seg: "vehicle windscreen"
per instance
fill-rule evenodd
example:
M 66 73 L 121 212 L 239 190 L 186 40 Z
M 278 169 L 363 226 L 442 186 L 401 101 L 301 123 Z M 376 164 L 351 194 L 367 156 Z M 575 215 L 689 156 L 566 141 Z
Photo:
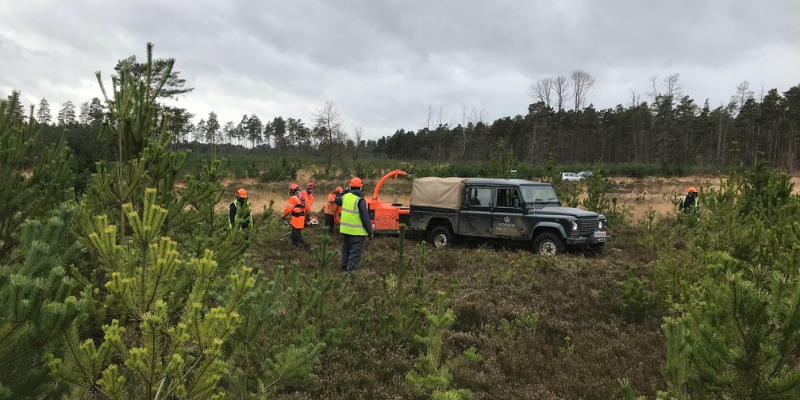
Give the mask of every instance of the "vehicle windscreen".
M 522 197 L 526 203 L 530 204 L 539 203 L 544 203 L 559 202 L 558 198 L 554 190 L 551 186 L 529 186 L 521 185 L 520 189 L 522 193 Z

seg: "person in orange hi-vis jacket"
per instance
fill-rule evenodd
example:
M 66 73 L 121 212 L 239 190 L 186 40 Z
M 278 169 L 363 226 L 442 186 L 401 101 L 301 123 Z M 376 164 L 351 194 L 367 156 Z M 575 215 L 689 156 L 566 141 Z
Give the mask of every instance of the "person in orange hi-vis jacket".
M 302 194 L 305 198 L 305 226 L 309 225 L 312 209 L 314 202 L 313 191 L 315 188 L 315 183 L 308 183 L 306 189 Z
M 337 223 L 336 215 L 340 212 L 340 207 L 336 205 L 336 197 L 344 191 L 341 187 L 337 187 L 335 190 L 328 195 L 327 202 L 324 210 L 325 216 L 325 224 L 328 230 L 329 234 L 333 234 L 334 227 Z
M 300 194 L 300 187 L 296 184 L 291 184 L 289 190 L 290 197 L 285 207 L 282 217 L 284 220 L 287 216 L 291 215 L 290 223 L 292 227 L 292 231 L 291 238 L 294 245 L 302 247 L 307 250 L 310 250 L 310 246 L 302 235 L 302 230 L 305 225 L 305 212 L 306 206 L 303 198 Z

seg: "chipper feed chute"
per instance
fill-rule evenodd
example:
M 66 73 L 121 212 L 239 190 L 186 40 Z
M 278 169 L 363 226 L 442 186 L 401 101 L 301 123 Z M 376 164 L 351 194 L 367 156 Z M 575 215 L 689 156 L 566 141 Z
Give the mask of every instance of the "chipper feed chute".
M 398 175 L 408 175 L 403 170 L 396 169 L 383 177 L 376 185 L 372 197 L 365 197 L 369 210 L 370 217 L 376 234 L 397 234 L 399 230 L 399 223 L 407 223 L 409 215 L 409 207 L 398 204 L 392 204 L 383 202 L 379 197 L 379 193 L 382 186 L 387 180 L 394 178 L 396 182 Z

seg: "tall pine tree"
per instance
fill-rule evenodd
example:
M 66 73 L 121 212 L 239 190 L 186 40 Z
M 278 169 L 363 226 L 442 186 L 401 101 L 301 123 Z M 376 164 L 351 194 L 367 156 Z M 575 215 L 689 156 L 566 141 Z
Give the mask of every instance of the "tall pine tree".
M 49 102 L 43 97 L 39 104 L 39 107 L 36 113 L 37 117 L 36 118 L 37 122 L 43 125 L 46 125 L 50 123 L 52 119 L 52 115 L 50 109 Z
M 58 123 L 62 126 L 74 124 L 76 121 L 75 105 L 71 101 L 67 101 L 62 105 L 62 109 L 58 112 Z

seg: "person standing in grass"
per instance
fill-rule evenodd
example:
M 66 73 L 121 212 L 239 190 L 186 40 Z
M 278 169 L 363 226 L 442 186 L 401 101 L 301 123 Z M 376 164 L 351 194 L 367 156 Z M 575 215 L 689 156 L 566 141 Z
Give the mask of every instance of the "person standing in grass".
M 343 195 L 336 197 L 336 204 L 341 207 L 342 212 L 340 226 L 340 232 L 343 238 L 342 249 L 342 272 L 352 273 L 360 268 L 360 263 L 365 241 L 367 237 L 372 238 L 374 234 L 363 193 L 361 192 L 362 182 L 360 178 L 354 177 L 350 182 L 349 191 Z
M 315 183 L 308 183 L 306 189 L 302 194 L 305 199 L 305 210 L 304 223 L 306 227 L 309 225 L 310 217 L 311 217 L 312 207 L 314 202 L 313 191 L 315 188 Z
M 248 200 L 248 196 L 246 191 L 244 188 L 240 188 L 237 192 L 236 199 L 230 203 L 229 210 L 229 229 L 231 229 L 235 226 L 244 229 L 249 229 L 254 226 L 254 223 L 251 210 L 251 206 Z M 245 240 L 249 240 L 249 233 L 245 235 Z
M 696 216 L 699 206 L 699 202 L 697 198 L 698 193 L 697 189 L 693 187 L 689 187 L 687 191 L 687 195 L 682 198 L 679 205 L 679 212 L 682 212 L 686 214 L 691 213 Z
M 304 227 L 305 215 L 305 206 L 304 199 L 300 196 L 301 191 L 297 184 L 291 184 L 289 190 L 290 197 L 282 215 L 284 219 L 291 214 L 290 224 L 292 228 L 291 236 L 293 245 L 301 247 L 306 250 L 310 250 L 310 246 L 301 234 Z
M 244 188 L 240 188 L 237 192 L 236 199 L 230 203 L 229 212 L 229 227 L 238 226 L 243 229 L 247 229 L 253 226 L 253 218 L 251 212 L 251 208 L 246 190 Z
M 336 223 L 336 216 L 340 211 L 340 207 L 336 203 L 336 198 L 342 194 L 343 190 L 341 187 L 337 187 L 335 190 L 328 195 L 327 202 L 324 210 L 325 216 L 325 224 L 327 228 L 329 234 L 333 234 L 333 230 Z

